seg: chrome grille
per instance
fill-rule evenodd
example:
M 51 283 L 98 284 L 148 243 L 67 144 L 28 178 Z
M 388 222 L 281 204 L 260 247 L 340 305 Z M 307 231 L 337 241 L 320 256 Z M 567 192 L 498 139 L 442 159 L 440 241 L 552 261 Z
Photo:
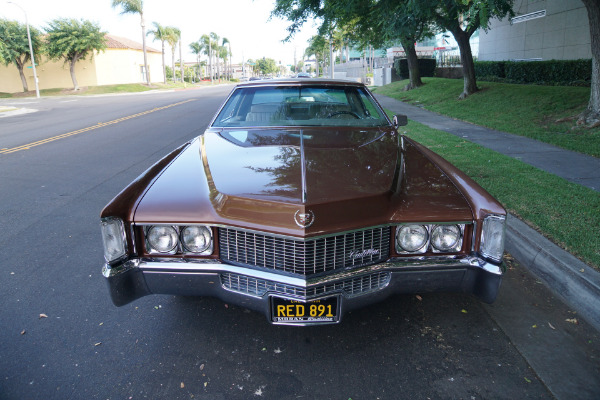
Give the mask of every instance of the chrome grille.
M 262 297 L 269 292 L 303 298 L 312 298 L 329 294 L 343 292 L 350 297 L 362 295 L 382 289 L 388 285 L 391 277 L 391 272 L 379 272 L 371 274 L 332 283 L 324 284 L 306 288 L 260 279 L 232 273 L 225 273 L 221 274 L 221 282 L 223 287 L 228 290 L 252 296 Z
M 310 275 L 345 268 L 351 268 L 374 264 L 389 258 L 390 236 L 390 227 L 381 227 L 337 235 L 305 240 L 279 237 L 229 228 L 219 228 L 219 236 L 220 256 L 223 260 L 243 265 L 283 271 L 303 275 Z

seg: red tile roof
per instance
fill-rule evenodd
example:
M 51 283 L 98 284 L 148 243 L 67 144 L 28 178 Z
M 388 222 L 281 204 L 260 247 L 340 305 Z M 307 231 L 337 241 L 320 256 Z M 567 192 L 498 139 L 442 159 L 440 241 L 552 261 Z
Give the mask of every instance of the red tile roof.
M 142 44 L 127 38 L 117 36 L 110 34 L 106 34 L 105 37 L 107 41 L 107 49 L 125 49 L 142 50 Z M 147 46 L 146 47 L 147 52 L 161 53 L 161 51 Z

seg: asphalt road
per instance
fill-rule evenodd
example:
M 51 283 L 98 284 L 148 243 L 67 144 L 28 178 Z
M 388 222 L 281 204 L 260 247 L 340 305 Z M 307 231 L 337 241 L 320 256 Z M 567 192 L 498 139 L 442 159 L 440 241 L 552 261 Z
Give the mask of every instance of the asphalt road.
M 560 375 L 548 384 L 546 369 L 561 371 L 561 349 L 553 348 L 555 358 L 535 363 L 535 347 L 513 345 L 528 338 L 551 348 L 561 342 L 542 341 L 542 333 L 578 338 L 584 355 L 575 354 L 575 363 L 583 364 L 591 375 L 588 382 L 598 376 L 599 336 L 582 322 L 578 325 L 563 321 L 573 312 L 552 300 L 552 295 L 537 286 L 515 263 L 509 272 L 498 303 L 491 308 L 470 297 L 456 294 L 430 294 L 393 297 L 382 303 L 349 314 L 340 325 L 308 328 L 270 326 L 262 315 L 207 298 L 147 296 L 121 308 L 113 307 L 100 271 L 103 260 L 98 213 L 111 198 L 157 160 L 182 143 L 202 133 L 231 87 L 212 87 L 195 90 L 153 94 L 25 101 L 19 107 L 36 108 L 38 112 L 0 119 L 0 284 L 2 304 L 0 311 L 0 399 L 448 399 L 548 399 L 559 393 Z M 567 387 L 576 399 L 599 394 L 592 383 L 583 389 Z M 542 307 L 546 312 L 534 329 L 529 319 Z M 545 324 L 550 317 L 552 329 Z

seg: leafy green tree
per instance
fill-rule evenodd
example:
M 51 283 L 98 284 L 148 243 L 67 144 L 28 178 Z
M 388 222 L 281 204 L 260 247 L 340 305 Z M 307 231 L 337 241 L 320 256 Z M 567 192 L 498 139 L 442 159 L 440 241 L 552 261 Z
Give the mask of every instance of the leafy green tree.
M 431 35 L 431 24 L 424 15 L 412 13 L 413 3 L 418 0 L 359 0 L 350 2 L 343 0 L 327 0 L 314 2 L 310 0 L 277 0 L 273 15 L 285 18 L 293 22 L 288 28 L 288 40 L 305 21 L 312 17 L 322 21 L 319 31 L 319 35 L 332 44 L 334 49 L 342 50 L 347 43 L 351 42 L 356 46 L 363 49 L 373 46 L 382 46 L 387 43 L 400 41 L 407 55 L 410 83 L 404 88 L 407 90 L 421 86 L 422 82 L 419 74 L 415 42 Z M 312 48 L 308 50 L 313 54 L 316 49 Z M 324 59 L 327 53 L 322 53 Z
M 25 64 L 32 59 L 30 52 L 26 25 L 15 21 L 4 19 L 0 19 L 0 63 L 8 66 L 11 62 L 18 68 L 22 83 L 24 92 L 28 92 L 28 86 L 24 71 Z M 30 33 L 34 54 L 39 54 L 43 44 L 41 38 L 40 31 L 33 27 L 30 27 Z
M 112 8 L 121 7 L 121 14 L 140 14 L 140 23 L 142 30 L 142 46 L 143 52 L 146 83 L 150 86 L 150 74 L 148 68 L 147 58 L 146 41 L 146 32 L 144 16 L 143 9 L 143 0 L 112 0 Z
M 106 32 L 102 32 L 100 26 L 88 20 L 81 20 L 61 18 L 50 21 L 46 30 L 47 34 L 45 38 L 46 54 L 53 60 L 63 59 L 65 63 L 69 64 L 72 81 L 74 86 L 74 90 L 78 90 L 79 88 L 75 72 L 75 66 L 78 61 L 84 60 L 88 57 L 93 58 L 95 52 L 105 51 L 106 47 Z
M 476 31 L 481 28 L 485 30 L 489 29 L 489 23 L 491 19 L 496 18 L 501 19 L 506 16 L 515 16 L 512 8 L 514 0 L 412 0 L 412 11 L 420 17 L 429 20 L 437 25 L 441 30 L 448 31 L 452 34 L 459 47 L 464 79 L 463 93 L 458 97 L 462 99 L 478 90 L 476 81 L 473 57 L 469 40 Z
M 278 68 L 275 60 L 270 58 L 267 58 L 263 57 L 263 58 L 256 61 L 256 67 L 260 72 L 263 75 L 269 75 L 274 73 L 278 71 Z
M 147 31 L 147 35 L 152 35 L 154 40 L 158 40 L 161 42 L 162 52 L 162 64 L 164 81 L 165 85 L 167 82 L 165 58 L 165 42 L 167 39 L 167 29 L 163 26 L 157 22 L 153 22 L 154 29 Z
M 489 29 L 489 23 L 492 18 L 502 18 L 507 15 L 513 16 L 512 6 L 515 0 L 355 0 L 351 1 L 339 0 L 277 0 L 271 15 L 288 19 L 291 23 L 288 27 L 288 39 L 311 17 L 322 22 L 319 30 L 319 34 L 329 34 L 336 25 L 355 24 L 355 39 L 363 43 L 376 44 L 386 40 L 400 40 L 407 53 L 407 59 L 409 63 L 409 71 L 412 71 L 411 86 L 418 86 L 421 81 L 413 78 L 418 71 L 414 43 L 432 33 L 435 28 L 451 32 L 459 45 L 464 77 L 464 89 L 459 98 L 463 98 L 477 91 L 473 59 L 469 39 L 478 28 Z

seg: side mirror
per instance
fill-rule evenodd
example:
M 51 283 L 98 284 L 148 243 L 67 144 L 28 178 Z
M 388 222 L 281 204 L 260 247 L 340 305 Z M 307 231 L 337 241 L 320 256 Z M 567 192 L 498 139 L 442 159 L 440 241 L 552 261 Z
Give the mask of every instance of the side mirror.
M 407 116 L 402 114 L 398 114 L 393 116 L 393 126 L 397 129 L 398 127 L 407 125 L 408 121 Z

